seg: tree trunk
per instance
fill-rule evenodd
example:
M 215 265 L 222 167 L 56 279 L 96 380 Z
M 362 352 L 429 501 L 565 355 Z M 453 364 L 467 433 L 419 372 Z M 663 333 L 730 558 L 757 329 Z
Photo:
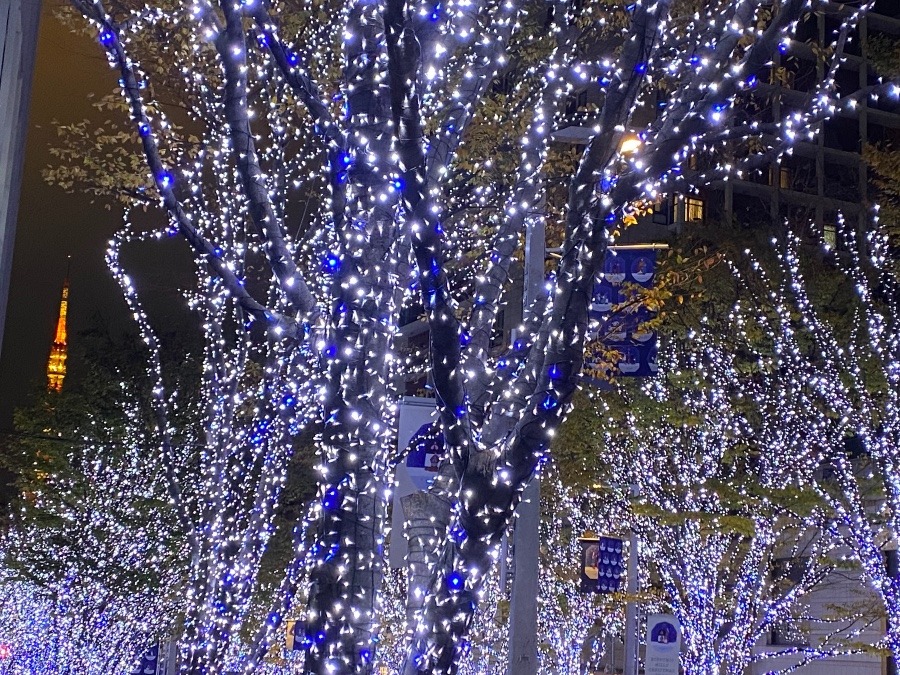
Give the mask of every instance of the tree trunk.
M 447 496 L 430 492 L 417 492 L 402 498 L 403 511 L 407 521 L 406 530 L 409 545 L 407 559 L 408 581 L 406 615 L 408 631 L 413 631 L 418 614 L 424 606 L 427 589 L 431 578 L 431 573 L 451 520 L 451 501 Z
M 317 551 L 310 573 L 309 601 L 302 636 L 297 636 L 307 651 L 305 672 L 318 675 L 333 675 L 337 673 L 367 674 L 372 671 L 377 622 L 376 605 L 383 565 L 383 539 L 381 533 L 386 517 L 386 503 L 384 499 L 384 482 L 368 471 L 354 477 L 355 486 L 349 486 L 338 493 L 327 493 L 323 500 L 323 511 L 318 527 Z

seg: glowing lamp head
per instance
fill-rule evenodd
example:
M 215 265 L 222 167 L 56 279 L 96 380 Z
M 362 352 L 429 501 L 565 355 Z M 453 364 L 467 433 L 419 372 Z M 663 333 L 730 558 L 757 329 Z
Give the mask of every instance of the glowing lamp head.
M 643 142 L 637 134 L 629 133 L 622 139 L 619 150 L 621 155 L 629 155 L 633 154 L 639 150 Z

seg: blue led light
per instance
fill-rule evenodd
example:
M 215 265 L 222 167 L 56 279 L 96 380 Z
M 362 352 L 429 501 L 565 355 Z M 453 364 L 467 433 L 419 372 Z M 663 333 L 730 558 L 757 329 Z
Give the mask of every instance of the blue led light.
M 335 274 L 340 270 L 341 262 L 339 255 L 333 252 L 328 252 L 323 259 L 323 271 L 329 274 Z
M 453 571 L 447 578 L 446 581 L 448 588 L 451 592 L 456 592 L 462 590 L 464 586 L 464 579 L 461 573 L 457 571 Z
M 326 491 L 322 499 L 322 505 L 327 510 L 334 510 L 340 503 L 340 493 L 337 488 L 333 487 Z
M 172 174 L 168 172 L 164 171 L 157 175 L 157 182 L 160 188 L 166 190 L 171 188 L 174 184 L 174 178 Z

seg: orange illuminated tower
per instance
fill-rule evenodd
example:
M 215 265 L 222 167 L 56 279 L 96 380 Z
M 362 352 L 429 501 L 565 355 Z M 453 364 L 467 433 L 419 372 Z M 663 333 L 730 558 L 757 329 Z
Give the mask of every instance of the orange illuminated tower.
M 61 391 L 66 373 L 67 345 L 67 330 L 66 326 L 69 284 L 69 273 L 68 269 L 63 285 L 58 320 L 54 340 L 52 345 L 47 368 L 48 390 L 59 392 Z

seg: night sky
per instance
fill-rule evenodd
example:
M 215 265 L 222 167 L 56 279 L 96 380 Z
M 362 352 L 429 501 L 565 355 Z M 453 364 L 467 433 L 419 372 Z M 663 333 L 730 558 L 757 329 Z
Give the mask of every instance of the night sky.
M 44 0 L 32 95 L 23 182 L 14 253 L 11 288 L 0 365 L 0 431 L 10 430 L 13 407 L 25 405 L 34 390 L 46 386 L 45 369 L 53 336 L 61 288 L 65 274 L 67 255 L 72 255 L 69 312 L 70 349 L 79 332 L 99 322 L 110 327 L 113 332 L 126 330 L 130 324 L 119 290 L 104 264 L 105 243 L 121 222 L 119 210 L 109 211 L 82 195 L 70 194 L 43 181 L 40 171 L 52 161 L 49 148 L 57 136 L 55 120 L 64 124 L 91 118 L 107 119 L 110 113 L 92 110 L 90 95 L 103 95 L 115 88 L 116 76 L 107 64 L 99 45 L 84 35 L 75 35 L 53 15 L 62 0 Z M 173 250 L 155 251 L 150 269 L 144 280 L 172 278 Z

